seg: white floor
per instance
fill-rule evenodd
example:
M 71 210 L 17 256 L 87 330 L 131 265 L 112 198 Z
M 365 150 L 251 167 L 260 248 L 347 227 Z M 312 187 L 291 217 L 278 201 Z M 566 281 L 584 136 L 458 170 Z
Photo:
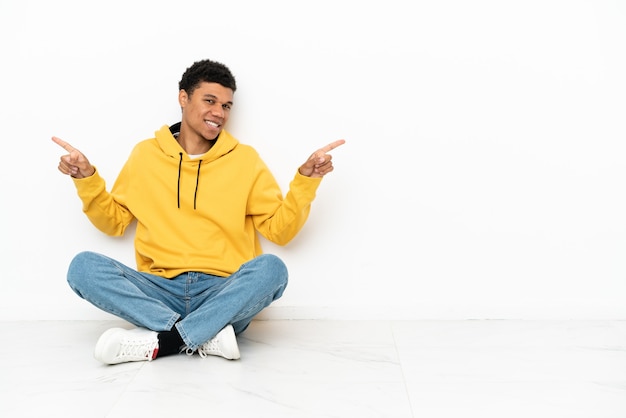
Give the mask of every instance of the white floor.
M 102 321 L 0 322 L 0 362 L 0 417 L 273 417 L 330 417 L 353 418 L 379 417 L 462 418 L 470 417 L 525 418 L 626 418 L 626 321 L 255 321 L 239 339 L 242 360 L 230 361 L 220 358 L 179 355 L 146 362 L 104 366 L 92 358 L 93 346 L 100 333 L 112 326 L 128 326 L 121 322 Z

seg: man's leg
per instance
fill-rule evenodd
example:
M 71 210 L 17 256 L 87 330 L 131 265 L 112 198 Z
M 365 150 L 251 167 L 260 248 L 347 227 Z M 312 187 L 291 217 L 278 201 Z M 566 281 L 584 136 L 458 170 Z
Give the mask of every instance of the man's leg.
M 179 352 L 184 343 L 177 331 L 172 329 L 174 324 L 180 317 L 184 298 L 179 295 L 184 286 L 176 281 L 138 272 L 108 257 L 90 252 L 82 252 L 76 256 L 70 265 L 67 278 L 70 286 L 78 295 L 104 311 L 126 320 L 140 328 L 129 330 L 121 328 L 113 328 L 106 331 L 97 342 L 94 354 L 97 359 L 108 364 L 113 364 L 130 361 L 152 360 L 158 356 L 173 354 Z
M 281 297 L 287 284 L 288 274 L 286 266 L 278 257 L 268 254 L 264 254 L 242 265 L 239 270 L 227 278 L 217 278 L 207 275 L 207 280 L 217 281 L 206 295 L 200 295 L 192 299 L 190 313 L 175 326 L 190 350 L 195 350 L 213 338 L 228 325 L 232 325 L 236 334 L 243 332 L 256 315 L 275 300 Z
M 67 279 L 70 286 L 79 296 L 101 309 L 125 320 L 137 326 L 156 331 L 169 331 L 181 315 L 178 311 L 175 283 L 157 276 L 139 272 L 103 255 L 91 252 L 81 252 L 71 262 L 68 272 Z

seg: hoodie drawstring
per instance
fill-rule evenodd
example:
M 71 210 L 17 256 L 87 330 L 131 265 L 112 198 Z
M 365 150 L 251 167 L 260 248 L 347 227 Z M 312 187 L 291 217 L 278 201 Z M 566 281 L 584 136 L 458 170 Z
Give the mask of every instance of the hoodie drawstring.
M 182 167 L 183 155 L 182 152 L 178 154 L 180 156 L 178 172 L 177 197 L 177 205 L 180 210 L 180 187 Z M 198 167 L 196 182 L 194 194 L 194 210 L 196 210 L 196 203 L 199 183 L 199 179 L 202 161 L 203 160 L 199 160 Z
M 177 199 L 178 207 L 180 210 L 180 187 L 181 171 L 183 156 L 183 152 L 179 153 L 180 158 L 179 163 L 178 176 L 177 195 Z
M 200 170 L 202 162 L 201 158 L 199 161 L 197 174 L 196 185 L 194 195 L 194 211 L 196 208 L 196 200 L 199 182 Z

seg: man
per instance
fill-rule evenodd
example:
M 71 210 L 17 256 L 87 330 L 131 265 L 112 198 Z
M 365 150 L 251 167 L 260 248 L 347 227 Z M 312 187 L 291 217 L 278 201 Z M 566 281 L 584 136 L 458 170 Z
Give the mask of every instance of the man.
M 182 122 L 171 127 L 163 126 L 153 138 L 137 143 L 109 193 L 96 168 L 79 150 L 57 137 L 51 139 L 69 153 L 60 158 L 59 171 L 73 179 L 85 213 L 95 226 L 108 235 L 121 236 L 132 221 L 136 219 L 135 246 L 136 270 L 101 254 L 82 252 L 74 257 L 68 271 L 68 283 L 77 294 L 97 307 L 136 325 L 135 329 L 113 328 L 103 333 L 95 346 L 95 358 L 107 364 L 149 360 L 182 352 L 236 359 L 240 357 L 236 336 L 246 329 L 255 315 L 281 296 L 287 284 L 288 270 L 278 257 L 262 252 L 257 232 L 276 244 L 285 245 L 299 232 L 307 218 L 317 189 L 323 177 L 334 169 L 330 151 L 346 141 L 338 140 L 314 152 L 299 168 L 284 197 L 272 174 L 253 148 L 241 143 L 224 129 L 232 109 L 236 83 L 229 69 L 219 62 L 205 60 L 196 62 L 185 71 L 179 83 L 179 103 L 182 110 Z

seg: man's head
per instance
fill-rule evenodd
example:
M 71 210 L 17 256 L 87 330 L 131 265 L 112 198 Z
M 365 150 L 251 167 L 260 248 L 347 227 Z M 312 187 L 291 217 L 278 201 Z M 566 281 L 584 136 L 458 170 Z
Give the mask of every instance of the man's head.
M 235 80 L 229 69 L 223 64 L 209 60 L 197 61 L 185 71 L 179 84 L 179 101 L 182 111 L 181 133 L 178 140 L 186 140 L 192 137 L 199 138 L 209 141 L 216 139 L 228 120 L 233 102 L 233 95 L 236 88 Z
M 217 83 L 227 88 L 231 89 L 234 93 L 236 90 L 236 82 L 234 77 L 228 68 L 224 64 L 206 59 L 196 62 L 185 71 L 179 83 L 179 90 L 185 90 L 190 96 L 198 85 L 203 82 L 213 83 Z

